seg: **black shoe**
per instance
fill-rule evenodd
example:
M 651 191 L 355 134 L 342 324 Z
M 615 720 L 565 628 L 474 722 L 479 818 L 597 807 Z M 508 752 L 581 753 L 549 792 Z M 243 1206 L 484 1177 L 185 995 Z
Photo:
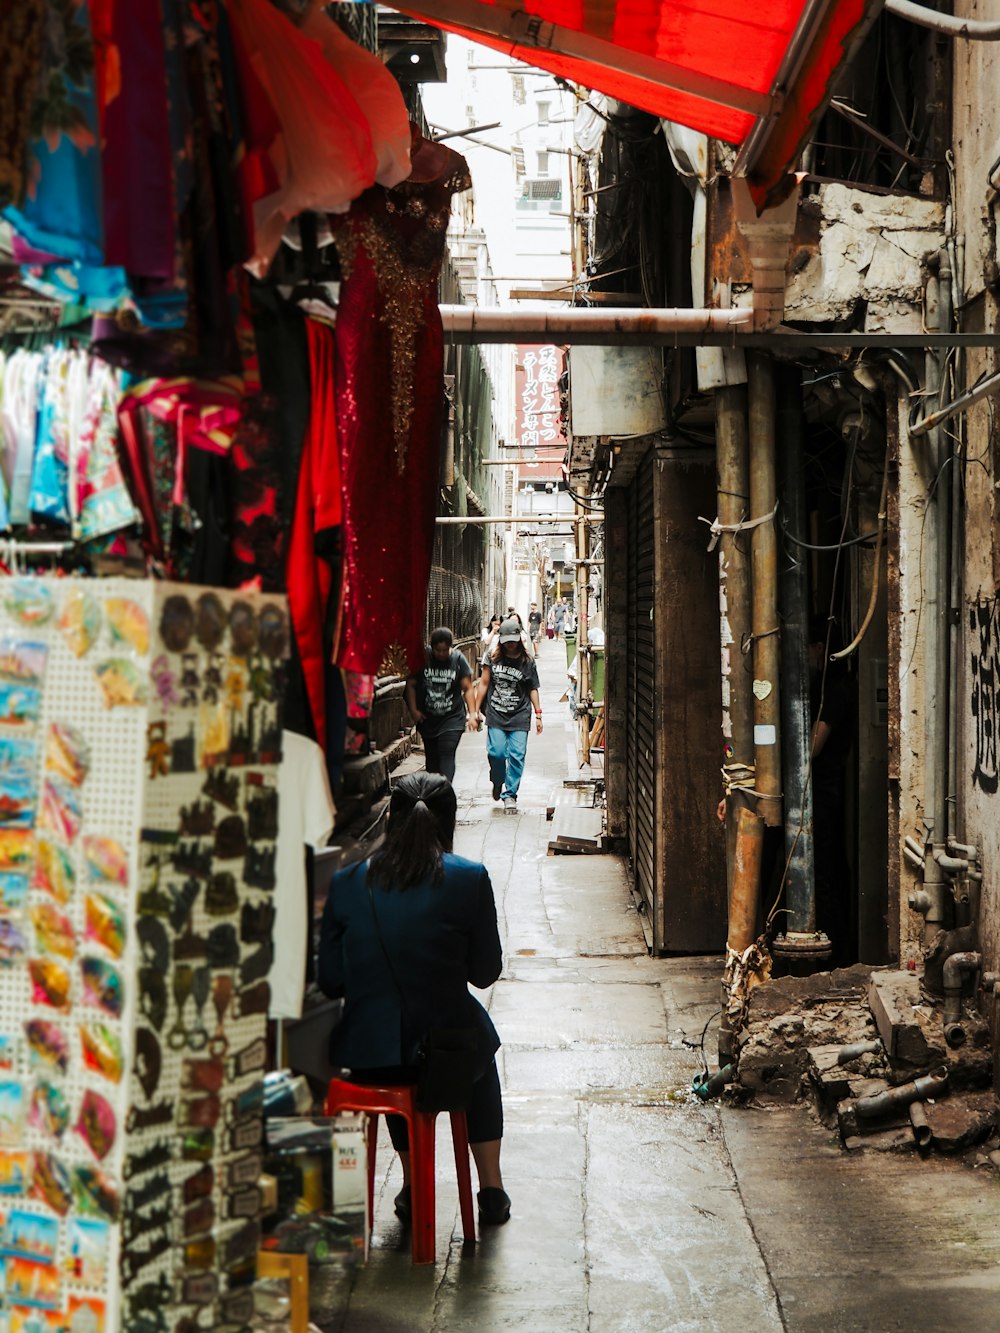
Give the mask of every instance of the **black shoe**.
M 500 799 L 503 783 L 501 782 L 494 782 L 492 785 L 492 797 L 495 802 Z
M 488 1225 L 503 1225 L 509 1220 L 511 1208 L 511 1200 L 509 1196 L 503 1189 L 495 1187 L 489 1187 L 480 1190 L 477 1196 L 480 1223 Z
M 411 1191 L 410 1185 L 404 1185 L 394 1200 L 394 1209 L 397 1216 L 404 1225 L 410 1225 L 412 1214 Z

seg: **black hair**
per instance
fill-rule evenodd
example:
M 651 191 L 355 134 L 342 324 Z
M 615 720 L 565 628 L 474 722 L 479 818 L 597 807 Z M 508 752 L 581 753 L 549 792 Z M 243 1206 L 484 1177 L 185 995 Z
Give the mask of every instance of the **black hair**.
M 423 882 L 440 883 L 443 877 L 443 855 L 452 849 L 457 809 L 457 799 L 451 783 L 441 774 L 419 772 L 403 776 L 395 785 L 391 795 L 385 840 L 369 859 L 368 875 L 372 881 L 387 889 L 405 890 Z
M 432 648 L 439 643 L 445 643 L 450 646 L 454 643 L 454 638 L 452 632 L 449 628 L 441 626 L 433 630 L 430 636 L 430 644 Z

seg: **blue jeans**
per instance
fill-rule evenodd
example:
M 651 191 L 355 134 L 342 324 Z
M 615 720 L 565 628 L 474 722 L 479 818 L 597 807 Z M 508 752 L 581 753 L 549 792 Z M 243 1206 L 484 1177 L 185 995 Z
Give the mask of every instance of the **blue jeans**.
M 502 797 L 516 797 L 524 766 L 528 737 L 527 731 L 507 731 L 490 726 L 487 731 L 487 750 L 491 781 L 495 785 L 502 785 Z

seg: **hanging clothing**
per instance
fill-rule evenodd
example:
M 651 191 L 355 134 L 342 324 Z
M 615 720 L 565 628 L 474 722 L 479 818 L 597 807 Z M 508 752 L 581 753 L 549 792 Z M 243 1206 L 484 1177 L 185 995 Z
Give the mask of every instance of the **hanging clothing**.
M 31 246 L 66 259 L 98 264 L 104 261 L 99 121 L 93 41 L 87 0 L 72 4 L 47 0 L 40 76 L 32 110 L 32 122 L 41 129 L 29 142 L 28 182 L 21 204 L 6 208 L 3 215 Z
M 320 46 L 301 32 L 267 0 L 228 0 L 229 12 L 245 49 L 235 47 L 236 60 L 248 55 L 281 124 L 281 133 L 272 146 L 271 157 L 280 181 L 279 189 L 256 204 L 254 220 L 255 250 L 249 269 L 258 277 L 265 274 L 288 222 L 303 210 L 342 212 L 374 181 L 377 163 L 368 123 L 346 83 L 326 59 Z
M 343 667 L 359 673 L 406 675 L 421 668 L 424 655 L 424 610 L 433 546 L 443 422 L 443 339 L 437 287 L 453 193 L 471 187 L 466 160 L 448 148 L 421 140 L 414 156 L 414 176 L 392 191 L 375 186 L 363 195 L 334 230 L 344 275 L 335 330 L 337 419 L 344 501 L 343 547 L 344 585 L 333 658 Z
M 0 0 L 0 28 L 4 43 L 4 75 L 0 83 L 0 206 L 22 204 L 27 184 L 28 151 L 31 112 L 36 97 L 41 66 L 45 6 L 42 0 Z
M 330 611 L 335 578 L 331 558 L 335 554 L 334 535 L 342 517 L 341 487 L 334 392 L 335 335 L 326 325 L 306 320 L 311 376 L 311 412 L 299 474 L 295 515 L 293 520 L 286 577 L 290 610 L 315 736 L 322 742 L 327 733 L 327 668 L 331 655 Z

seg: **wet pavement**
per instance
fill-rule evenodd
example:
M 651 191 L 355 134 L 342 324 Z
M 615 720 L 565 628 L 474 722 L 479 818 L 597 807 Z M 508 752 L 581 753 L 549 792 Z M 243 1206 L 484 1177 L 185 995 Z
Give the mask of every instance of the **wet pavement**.
M 327 1333 L 376 1333 L 529 1330 L 533 1333 L 657 1333 L 661 1330 L 793 1330 L 1000 1329 L 1000 1186 L 992 1172 L 961 1162 L 879 1154 L 848 1155 L 804 1108 L 736 1109 L 701 1103 L 690 1093 L 703 1030 L 718 1008 L 719 959 L 650 959 L 621 863 L 613 856 L 549 856 L 546 808 L 562 797 L 574 737 L 565 704 L 557 702 L 565 686 L 563 645 L 544 643 L 539 661 L 546 732 L 530 738 L 518 816 L 507 816 L 490 798 L 484 735 L 462 739 L 456 783 L 460 806 L 456 851 L 485 861 L 493 880 L 505 950 L 504 975 L 485 997 L 504 1043 L 499 1058 L 507 1115 L 502 1168 L 514 1208 L 508 1225 L 484 1233 L 473 1255 L 464 1255 L 446 1116 L 438 1121 L 437 1266 L 413 1270 L 407 1240 L 391 1209 L 401 1176 L 384 1131 L 381 1144 L 371 1262 L 337 1293 L 338 1315 L 322 1320 Z M 713 1021 L 704 1045 L 711 1062 L 716 1037 Z

